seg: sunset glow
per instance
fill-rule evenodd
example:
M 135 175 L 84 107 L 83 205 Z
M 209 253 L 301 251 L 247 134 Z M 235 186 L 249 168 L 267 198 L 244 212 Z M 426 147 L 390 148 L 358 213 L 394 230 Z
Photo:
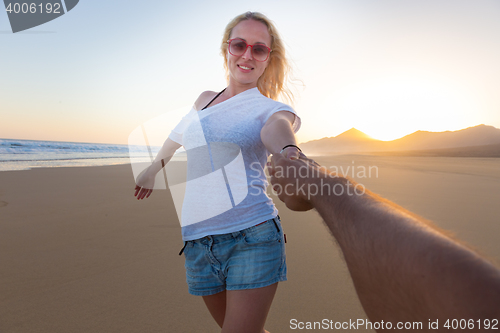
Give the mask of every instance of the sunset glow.
M 474 124 L 474 111 L 478 106 L 474 104 L 472 97 L 467 95 L 464 91 L 448 82 L 418 77 L 404 76 L 392 76 L 363 82 L 346 88 L 337 93 L 339 110 L 338 115 L 343 122 L 349 124 L 374 138 L 382 140 L 393 140 L 418 130 L 441 131 L 465 128 Z
M 129 135 L 140 124 L 193 103 L 204 90 L 220 91 L 226 87 L 223 58 L 220 54 L 220 37 L 227 23 L 235 16 L 249 10 L 262 12 L 274 21 L 285 43 L 295 78 L 299 79 L 293 106 L 303 122 L 296 138 L 299 143 L 337 135 L 353 127 L 377 139 L 392 140 L 419 130 L 434 131 L 456 130 L 482 124 L 500 127 L 500 100 L 497 95 L 500 84 L 500 2 L 483 0 L 458 2 L 439 0 L 429 2 L 407 1 L 350 1 L 272 2 L 258 0 L 248 3 L 226 1 L 214 10 L 212 3 L 196 1 L 191 5 L 157 1 L 140 11 L 133 5 L 119 5 L 107 0 L 98 4 L 100 15 L 95 15 L 97 5 L 82 1 L 70 14 L 24 32 L 11 34 L 6 11 L 0 21 L 4 68 L 1 77 L 0 102 L 0 138 L 111 143 L 126 143 Z M 103 26 L 112 27 L 103 34 Z
M 345 118 L 344 122 L 352 122 L 356 128 L 379 140 L 393 140 L 414 132 L 418 130 L 441 131 L 464 128 L 470 126 L 473 116 L 474 105 L 470 97 L 452 86 L 436 81 L 423 78 L 409 77 L 389 77 L 367 81 L 353 87 L 345 97 L 341 100 L 342 110 L 340 117 Z

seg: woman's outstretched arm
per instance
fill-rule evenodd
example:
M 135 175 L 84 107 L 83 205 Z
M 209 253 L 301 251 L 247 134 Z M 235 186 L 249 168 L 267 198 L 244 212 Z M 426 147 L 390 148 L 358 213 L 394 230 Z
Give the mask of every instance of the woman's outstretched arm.
M 156 175 L 170 160 L 174 154 L 177 149 L 182 146 L 169 138 L 167 138 L 152 164 L 139 175 L 136 181 L 135 193 L 134 196 L 136 196 L 138 200 L 148 198 L 152 193 Z
M 278 111 L 271 116 L 266 122 L 261 131 L 261 139 L 267 149 L 271 154 L 280 153 L 283 147 L 290 145 L 297 145 L 294 133 L 292 129 L 292 125 L 295 119 L 295 115 L 288 111 Z M 291 159 L 297 159 L 299 156 L 299 149 L 292 147 L 288 147 L 283 152 L 284 156 Z

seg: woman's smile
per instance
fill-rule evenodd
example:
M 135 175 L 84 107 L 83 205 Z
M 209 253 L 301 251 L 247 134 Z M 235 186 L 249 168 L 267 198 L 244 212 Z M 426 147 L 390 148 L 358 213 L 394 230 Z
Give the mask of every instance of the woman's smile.
M 254 68 L 248 65 L 246 65 L 238 64 L 237 66 L 242 72 L 247 73 L 252 72 L 250 71 L 254 69 Z

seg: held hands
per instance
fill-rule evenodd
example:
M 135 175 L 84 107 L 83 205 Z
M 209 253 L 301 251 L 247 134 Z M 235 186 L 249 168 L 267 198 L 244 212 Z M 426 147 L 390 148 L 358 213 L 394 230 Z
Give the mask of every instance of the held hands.
M 299 158 L 301 152 L 295 147 L 293 146 L 288 146 L 287 148 L 283 149 L 281 153 L 284 157 L 289 159 L 294 160 Z
M 310 194 L 308 191 L 307 183 L 314 180 L 307 177 L 311 175 L 317 174 L 322 172 L 320 165 L 297 150 L 292 152 L 293 147 L 286 149 L 282 154 L 273 154 L 270 163 L 268 163 L 268 172 L 271 177 L 270 181 L 273 186 L 273 190 L 277 193 L 279 199 L 284 202 L 289 209 L 296 211 L 306 211 L 314 208 L 312 203 Z M 304 177 L 299 176 L 307 173 L 308 176 Z M 286 154 L 288 149 L 290 149 L 290 153 Z M 302 169 L 302 173 L 298 172 Z

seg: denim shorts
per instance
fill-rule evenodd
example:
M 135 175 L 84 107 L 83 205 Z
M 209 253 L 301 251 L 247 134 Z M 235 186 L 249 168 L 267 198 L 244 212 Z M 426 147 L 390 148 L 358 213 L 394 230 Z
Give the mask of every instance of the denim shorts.
M 186 242 L 184 250 L 186 277 L 190 294 L 200 296 L 212 295 L 227 290 L 240 290 L 264 287 L 278 282 L 287 280 L 286 273 L 287 273 L 285 248 L 285 242 L 279 218 L 274 218 L 252 227 L 236 232 L 210 236 Z

